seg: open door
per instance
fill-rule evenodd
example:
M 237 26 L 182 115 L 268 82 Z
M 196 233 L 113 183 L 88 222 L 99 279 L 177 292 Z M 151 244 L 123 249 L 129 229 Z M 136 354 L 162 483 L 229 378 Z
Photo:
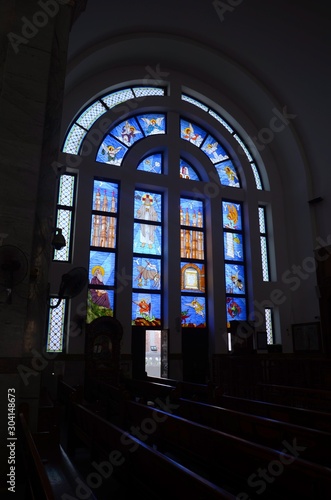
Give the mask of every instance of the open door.
M 159 378 L 168 378 L 168 330 L 145 330 L 145 369 L 147 376 Z

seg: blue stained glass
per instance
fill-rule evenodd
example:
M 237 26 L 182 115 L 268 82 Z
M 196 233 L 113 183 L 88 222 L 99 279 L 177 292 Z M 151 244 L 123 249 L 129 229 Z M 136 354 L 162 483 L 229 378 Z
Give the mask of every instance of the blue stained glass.
M 236 169 L 231 161 L 229 160 L 217 165 L 215 165 L 215 167 L 219 176 L 221 184 L 227 186 L 240 188 L 240 184 L 239 177 L 236 171 Z
M 131 118 L 123 122 L 122 122 L 111 130 L 109 133 L 110 134 L 117 138 L 120 142 L 124 143 L 127 147 L 131 147 L 135 142 L 143 137 L 143 133 L 142 133 L 138 124 L 135 118 Z
M 225 275 L 226 289 L 226 293 L 237 294 L 245 294 L 245 286 L 244 269 L 244 265 L 229 264 L 225 264 Z
M 197 296 L 198 297 L 183 295 L 181 297 L 181 327 L 191 327 L 202 328 L 206 327 L 206 310 L 205 297 Z
M 194 262 L 196 263 L 188 262 L 181 262 L 181 291 L 190 291 L 200 293 L 205 293 L 205 267 L 204 263 Z
M 113 316 L 114 308 L 114 290 L 96 289 L 89 289 L 88 293 L 87 308 L 87 315 L 86 322 L 91 323 L 95 319 L 101 316 Z
M 186 179 L 195 180 L 199 181 L 200 179 L 199 177 L 193 168 L 187 163 L 182 160 L 180 160 L 180 177 Z
M 97 154 L 96 161 L 109 164 L 116 165 L 121 165 L 123 158 L 126 153 L 128 149 L 114 138 L 109 136 L 107 136 L 100 147 Z
M 134 223 L 134 238 L 133 251 L 136 253 L 140 253 L 146 255 L 161 255 L 162 249 L 162 235 L 161 226 L 157 226 L 149 224 Z
M 100 180 L 95 180 L 93 187 L 93 201 L 92 210 L 104 211 L 108 212 L 117 213 L 118 193 L 118 184 L 104 181 Z
M 239 261 L 243 261 L 243 246 L 242 235 L 237 233 L 228 232 L 224 232 L 224 258 L 227 260 Z
M 92 214 L 91 232 L 90 245 L 93 246 L 105 248 L 116 248 L 116 227 L 117 219 L 114 217 L 109 217 L 104 215 Z
M 165 130 L 166 122 L 164 114 L 148 114 L 144 115 L 137 116 L 138 121 L 145 135 L 146 136 L 158 134 L 164 134 Z
M 181 203 L 180 214 L 180 224 L 183 225 L 195 227 L 203 227 L 203 202 L 198 200 L 188 199 L 181 198 L 180 203 Z
M 97 285 L 107 285 L 114 286 L 115 270 L 115 254 L 106 252 L 96 251 L 90 251 L 89 276 L 90 284 Z
M 161 294 L 151 294 L 147 293 L 132 293 L 132 324 L 135 326 L 161 326 Z
M 160 222 L 162 219 L 162 195 L 160 194 L 141 191 L 135 190 L 134 207 L 134 213 L 136 218 L 141 219 L 152 221 L 156 221 Z
M 200 127 L 185 120 L 181 119 L 180 123 L 181 137 L 181 138 L 186 140 L 190 142 L 198 147 L 200 146 L 207 134 L 207 132 Z
M 245 320 L 247 319 L 246 310 L 246 300 L 245 298 L 233 297 L 227 297 L 226 300 L 226 308 L 227 322 L 229 322 L 233 320 Z
M 231 202 L 222 202 L 223 227 L 228 228 L 240 230 L 242 229 L 241 206 L 242 205 Z
M 205 141 L 201 149 L 210 159 L 213 163 L 221 162 L 222 161 L 229 158 L 226 152 L 215 138 L 210 135 L 209 135 Z
M 138 164 L 137 170 L 141 170 L 158 174 L 161 174 L 163 170 L 163 164 L 162 166 L 163 161 L 161 153 L 157 153 L 147 157 Z
M 142 257 L 133 257 L 133 288 L 154 289 L 160 289 L 161 281 L 161 260 L 151 258 L 147 259 Z

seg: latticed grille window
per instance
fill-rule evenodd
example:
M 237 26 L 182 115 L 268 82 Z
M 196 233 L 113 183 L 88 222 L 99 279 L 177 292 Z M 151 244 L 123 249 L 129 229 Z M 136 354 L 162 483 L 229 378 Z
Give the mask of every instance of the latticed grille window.
M 50 307 L 49 310 L 48 326 L 47 337 L 47 346 L 46 351 L 58 353 L 63 351 L 64 338 L 65 328 L 66 306 L 66 301 L 62 300 L 59 305 L 55 308 Z M 50 305 L 53 306 L 58 302 L 58 298 L 50 298 Z
M 59 250 L 54 250 L 53 260 L 67 262 L 70 260 L 71 252 L 72 227 L 73 221 L 74 199 L 75 194 L 76 176 L 71 174 L 63 174 L 60 178 L 57 207 L 56 220 L 56 227 L 62 230 L 62 234 L 66 241 L 66 246 Z
M 260 241 L 261 256 L 262 264 L 262 269 L 263 281 L 270 281 L 269 266 L 268 254 L 267 235 L 266 222 L 265 211 L 265 207 L 259 207 L 258 209 L 259 219 Z
M 265 308 L 265 320 L 267 336 L 267 344 L 273 344 L 274 342 L 274 335 L 273 318 L 272 309 L 270 308 Z

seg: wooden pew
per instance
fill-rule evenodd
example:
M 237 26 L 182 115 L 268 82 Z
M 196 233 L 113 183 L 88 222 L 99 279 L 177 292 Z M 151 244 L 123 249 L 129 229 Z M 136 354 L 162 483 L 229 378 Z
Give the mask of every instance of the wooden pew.
M 314 410 L 299 408 L 244 398 L 226 395 L 222 395 L 216 399 L 215 404 L 218 406 L 235 410 L 254 414 L 265 417 L 308 427 L 328 432 L 331 432 L 331 413 L 321 412 Z
M 131 434 L 139 425 L 146 435 L 146 443 L 156 446 L 163 453 L 168 452 L 172 453 L 177 461 L 182 460 L 184 465 L 190 463 L 192 467 L 198 467 L 201 475 L 206 475 L 210 481 L 216 484 L 220 484 L 241 499 L 258 498 L 262 487 L 266 489 L 268 499 L 290 498 L 298 496 L 305 499 L 328 498 L 331 486 L 331 469 L 302 459 L 300 455 L 300 450 L 295 448 L 297 442 L 281 443 L 283 447 L 282 452 L 215 430 L 154 408 L 130 401 L 125 403 L 127 410 L 129 426 Z M 147 434 L 147 423 L 153 420 L 159 422 L 154 431 Z M 259 475 L 261 471 L 265 471 L 268 479 L 263 482 Z M 251 489 L 258 486 L 256 491 Z
M 234 496 L 222 488 L 218 487 L 150 447 L 140 440 L 81 405 L 73 404 L 73 419 L 70 432 L 75 441 L 73 448 L 82 443 L 89 449 L 95 462 L 100 465 L 108 461 L 109 467 L 112 463 L 112 471 L 120 481 L 127 486 L 129 494 L 136 498 L 140 494 L 148 495 L 149 498 L 164 499 L 170 499 L 194 498 L 199 500 L 212 499 L 224 499 L 235 500 Z
M 312 461 L 321 465 L 331 467 L 331 433 L 260 416 L 207 404 L 181 398 L 177 400 L 178 407 L 172 411 L 176 415 L 212 428 L 268 446 L 275 449 L 283 448 L 280 444 L 285 440 L 291 442 L 295 439 L 298 445 L 307 448 L 301 453 L 301 458 Z
M 149 400 L 154 401 L 157 399 L 166 400 L 166 398 L 171 397 L 176 389 L 173 385 L 166 384 L 159 382 L 151 382 L 148 380 L 132 379 L 125 382 L 128 390 L 131 394 L 131 399 L 141 399 L 145 401 Z
M 331 412 L 331 391 L 325 390 L 281 385 L 269 384 L 258 384 L 259 399 L 265 401 L 303 408 L 313 409 L 319 411 Z

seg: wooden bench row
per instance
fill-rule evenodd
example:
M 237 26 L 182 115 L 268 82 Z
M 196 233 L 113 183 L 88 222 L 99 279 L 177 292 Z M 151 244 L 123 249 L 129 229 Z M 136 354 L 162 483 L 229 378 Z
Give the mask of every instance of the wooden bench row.
M 282 385 L 268 384 L 258 384 L 258 396 L 260 400 L 292 406 L 313 409 L 319 411 L 331 412 L 331 391 L 326 390 Z
M 241 499 L 255 498 L 266 489 L 267 499 L 288 498 L 298 496 L 305 499 L 326 498 L 329 494 L 331 486 L 331 469 L 313 463 L 300 458 L 304 447 L 299 447 L 295 438 L 291 441 L 284 441 L 280 443 L 277 450 L 204 426 L 160 410 L 137 403 L 130 401 L 123 403 L 126 407 L 128 428 L 134 433 L 137 426 L 146 436 L 146 442 L 157 447 L 162 453 L 172 453 L 175 458 L 195 467 L 212 482 L 219 485 L 234 494 Z M 153 421 L 158 423 L 152 431 L 148 429 L 148 425 L 152 426 Z
M 201 500 L 210 499 L 227 499 L 232 500 L 236 498 L 224 489 L 215 485 L 149 446 L 141 440 L 128 433 L 123 429 L 114 425 L 82 405 L 74 404 L 70 429 L 71 442 L 70 447 L 72 454 L 82 444 L 90 450 L 95 472 L 102 476 L 115 474 L 117 479 L 126 486 L 128 495 L 135 497 L 140 494 L 157 499 L 181 499 L 186 496 Z

